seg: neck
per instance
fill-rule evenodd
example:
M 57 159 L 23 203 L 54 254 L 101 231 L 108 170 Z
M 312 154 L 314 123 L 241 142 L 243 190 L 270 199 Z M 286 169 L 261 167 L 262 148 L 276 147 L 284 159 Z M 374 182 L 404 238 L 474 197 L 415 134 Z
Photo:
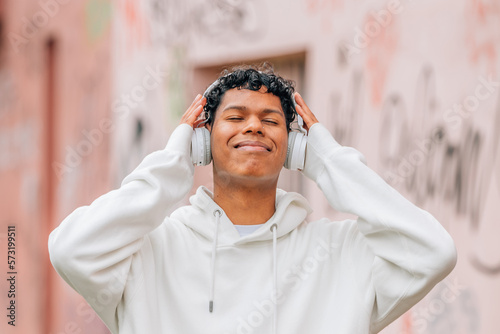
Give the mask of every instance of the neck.
M 275 212 L 276 190 L 276 183 L 269 185 L 263 185 L 257 186 L 253 185 L 249 186 L 231 184 L 229 188 L 226 181 L 225 185 L 215 181 L 214 184 L 214 200 L 224 211 L 233 224 L 238 225 L 251 225 L 262 224 L 269 220 Z

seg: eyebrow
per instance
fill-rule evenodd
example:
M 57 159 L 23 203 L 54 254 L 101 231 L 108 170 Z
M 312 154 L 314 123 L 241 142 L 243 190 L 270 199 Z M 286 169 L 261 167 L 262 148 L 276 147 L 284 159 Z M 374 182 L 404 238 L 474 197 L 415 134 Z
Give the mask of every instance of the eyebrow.
M 236 105 L 227 105 L 222 111 L 222 113 L 228 110 L 235 110 L 233 109 L 239 110 L 243 112 L 245 112 L 247 111 L 247 107 L 246 106 Z M 284 117 L 284 112 L 281 111 L 281 110 L 270 108 L 266 108 L 261 111 L 261 112 L 267 114 L 278 114 Z

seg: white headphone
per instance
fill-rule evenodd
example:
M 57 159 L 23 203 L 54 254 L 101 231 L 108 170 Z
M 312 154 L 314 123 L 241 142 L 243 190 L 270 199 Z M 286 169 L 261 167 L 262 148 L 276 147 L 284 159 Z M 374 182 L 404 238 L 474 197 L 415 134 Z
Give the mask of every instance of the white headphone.
M 288 134 L 288 139 L 287 156 L 284 165 L 285 168 L 292 170 L 303 170 L 305 162 L 305 157 L 307 142 L 307 133 L 303 126 L 303 119 L 297 114 L 298 131 L 290 131 Z M 199 166 L 204 166 L 209 164 L 212 160 L 210 142 L 210 133 L 206 127 L 199 127 L 194 129 L 191 142 L 191 158 L 194 165 Z M 219 83 L 219 80 L 217 80 L 209 86 L 203 95 L 206 97 L 213 87 Z M 291 98 L 295 109 L 296 106 L 296 102 L 293 95 Z

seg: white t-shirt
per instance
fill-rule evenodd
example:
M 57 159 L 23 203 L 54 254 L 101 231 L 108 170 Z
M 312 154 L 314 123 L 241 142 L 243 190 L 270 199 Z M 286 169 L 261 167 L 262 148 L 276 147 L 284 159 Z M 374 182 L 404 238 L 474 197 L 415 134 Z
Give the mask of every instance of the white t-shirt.
M 261 226 L 265 224 L 258 224 L 254 225 L 234 225 L 241 237 L 243 237 L 251 234 L 261 227 Z

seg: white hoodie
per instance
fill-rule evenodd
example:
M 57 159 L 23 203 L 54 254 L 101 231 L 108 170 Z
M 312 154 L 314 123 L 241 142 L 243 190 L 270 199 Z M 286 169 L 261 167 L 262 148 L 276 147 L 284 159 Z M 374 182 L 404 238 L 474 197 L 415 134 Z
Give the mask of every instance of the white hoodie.
M 242 237 L 206 188 L 200 187 L 190 199 L 191 205 L 179 208 L 167 218 L 167 214 L 192 188 L 194 171 L 189 153 L 192 128 L 184 123 L 174 131 L 165 149 L 151 154 L 124 180 L 120 188 L 103 195 L 90 205 L 76 209 L 49 236 L 50 259 L 61 277 L 84 297 L 113 333 L 233 334 L 266 333 L 295 334 L 337 334 L 376 333 L 411 307 L 452 270 L 456 262 L 456 252 L 453 241 L 443 227 L 428 213 L 411 204 L 364 164 L 364 157 L 354 149 L 340 146 L 320 123 L 310 128 L 304 174 L 316 182 L 334 209 L 356 215 L 359 219 L 333 222 L 326 218 L 309 223 L 305 219 L 312 209 L 301 195 L 278 190 L 274 216 L 253 234 Z

